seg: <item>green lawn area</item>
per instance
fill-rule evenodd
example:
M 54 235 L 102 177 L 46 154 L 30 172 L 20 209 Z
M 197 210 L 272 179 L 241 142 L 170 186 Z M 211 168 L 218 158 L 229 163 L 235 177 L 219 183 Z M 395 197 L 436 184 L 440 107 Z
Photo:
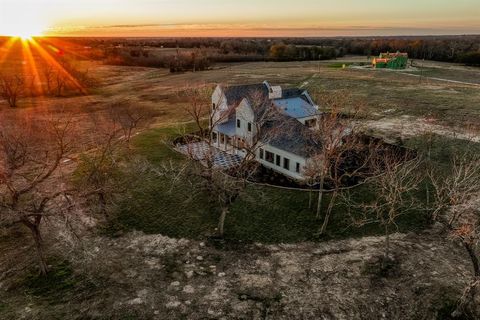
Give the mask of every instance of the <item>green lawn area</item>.
M 336 239 L 381 234 L 382 230 L 376 225 L 370 225 L 360 228 L 351 225 L 351 220 L 347 214 L 348 210 L 339 204 L 335 206 L 333 216 L 326 235 L 320 239 L 316 235 L 322 221 L 315 220 L 315 211 L 308 208 L 309 192 L 283 190 L 269 187 L 250 186 L 247 191 L 247 195 L 237 200 L 232 207 L 225 224 L 227 238 L 235 240 L 270 243 L 290 243 L 308 240 Z M 204 239 L 215 234 L 215 230 L 219 213 L 217 208 L 209 201 L 207 195 L 202 193 L 193 199 L 188 200 L 192 193 L 188 185 L 178 184 L 172 187 L 171 182 L 163 178 L 155 178 L 143 181 L 132 189 L 131 195 L 123 200 L 115 216 L 115 223 L 110 231 L 116 232 L 120 230 L 137 230 L 152 234 L 162 234 L 173 237 L 180 237 L 196 239 Z M 154 164 L 158 165 L 166 161 L 182 161 L 182 156 L 169 148 L 165 141 L 179 135 L 180 130 L 173 128 L 158 128 L 143 133 L 136 137 L 134 142 L 135 150 Z M 420 211 L 402 217 L 399 222 L 399 231 L 416 231 L 426 227 L 426 220 Z M 357 188 L 356 194 L 361 197 L 368 196 L 368 184 Z M 323 203 L 325 213 L 330 198 L 327 194 Z
M 339 69 L 343 68 L 343 66 L 347 67 L 353 64 L 353 62 L 337 62 L 335 63 L 329 64 L 328 67 L 331 68 L 335 69 Z
M 434 134 L 430 136 L 418 136 L 406 141 L 407 148 L 408 147 L 419 151 L 419 154 L 428 159 L 430 159 L 432 166 L 443 171 L 447 171 L 449 169 L 452 162 L 456 156 L 460 157 L 464 155 L 480 154 L 480 143 L 473 143 L 466 140 L 458 139 Z

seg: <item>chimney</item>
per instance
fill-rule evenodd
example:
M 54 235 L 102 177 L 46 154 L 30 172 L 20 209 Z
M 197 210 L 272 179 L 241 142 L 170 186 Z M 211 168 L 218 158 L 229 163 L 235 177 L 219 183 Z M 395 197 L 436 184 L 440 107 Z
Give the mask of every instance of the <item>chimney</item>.
M 269 98 L 270 100 L 283 98 L 282 97 L 282 88 L 279 86 L 272 86 L 267 82 L 269 81 L 265 81 L 262 83 L 266 86 L 269 93 Z

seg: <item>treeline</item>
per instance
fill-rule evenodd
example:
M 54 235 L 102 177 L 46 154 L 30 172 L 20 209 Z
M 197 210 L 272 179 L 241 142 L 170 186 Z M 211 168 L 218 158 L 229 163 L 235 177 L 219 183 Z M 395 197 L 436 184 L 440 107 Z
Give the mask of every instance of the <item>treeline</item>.
M 398 51 L 407 52 L 410 58 L 431 60 L 449 62 L 456 62 L 475 65 L 479 65 L 480 43 L 480 36 L 457 36 L 453 37 L 413 37 L 399 38 L 359 39 L 339 40 L 338 46 L 344 47 L 348 54 L 371 55 L 377 55 L 383 52 L 394 52 Z
M 152 54 L 149 50 L 125 48 L 124 49 L 114 48 L 106 51 L 103 60 L 105 64 L 128 66 L 135 66 L 157 68 L 167 68 L 173 73 L 177 72 L 194 71 L 201 71 L 209 69 L 211 66 L 211 60 L 205 52 L 200 50 L 183 53 L 179 52 L 175 54 Z
M 115 61 L 123 64 L 170 68 L 174 70 L 192 69 L 197 63 L 188 54 L 151 57 L 144 56 L 146 48 L 152 51 L 159 49 L 190 49 L 201 53 L 204 59 L 201 63 L 202 66 L 217 62 L 281 61 L 295 61 L 332 59 L 349 54 L 358 55 L 375 56 L 383 52 L 394 52 L 398 51 L 407 52 L 411 58 L 463 63 L 470 65 L 480 65 L 480 36 L 429 36 L 395 37 L 383 37 L 293 38 L 276 39 L 256 38 L 237 38 L 233 39 L 221 38 L 134 39 L 75 39 L 85 47 L 89 47 L 92 52 L 92 58 L 104 60 L 108 63 Z M 115 53 L 112 49 L 123 51 L 123 53 Z
M 477 52 L 470 52 L 463 54 L 459 57 L 458 61 L 467 65 L 474 66 L 480 66 L 480 51 L 475 51 Z
M 109 48 L 105 48 L 103 60 L 106 64 L 115 65 L 140 66 L 158 68 L 168 68 L 171 72 L 200 71 L 209 69 L 213 63 L 242 62 L 267 61 L 304 61 L 333 59 L 345 55 L 345 50 L 332 47 L 308 46 L 279 43 L 265 47 L 260 47 L 256 48 L 251 42 L 244 48 L 240 45 L 242 41 L 236 40 L 231 42 L 223 42 L 219 48 L 209 48 L 205 47 L 197 48 L 181 48 L 176 49 L 170 48 L 162 48 L 158 49 L 149 47 L 144 47 L 139 45 L 134 47 L 126 47 L 119 45 Z
M 289 45 L 283 44 L 275 44 L 270 47 L 269 54 L 269 58 L 280 61 L 299 61 L 324 60 L 333 59 L 344 56 L 345 52 L 344 48 L 327 47 L 315 46 L 301 46 L 290 44 Z

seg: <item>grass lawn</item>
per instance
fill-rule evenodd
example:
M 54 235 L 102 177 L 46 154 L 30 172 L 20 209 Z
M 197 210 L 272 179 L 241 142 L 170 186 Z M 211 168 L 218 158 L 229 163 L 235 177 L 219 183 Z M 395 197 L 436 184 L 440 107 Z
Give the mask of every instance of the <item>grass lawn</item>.
M 408 71 L 408 73 L 419 75 L 426 77 L 438 78 L 443 79 L 463 82 L 475 84 L 480 84 L 480 69 L 471 68 L 471 70 L 463 70 L 443 68 L 436 67 L 436 68 L 427 67 L 423 67 L 420 71 Z
M 385 116 L 396 117 L 407 115 L 419 118 L 434 117 L 442 124 L 449 126 L 464 126 L 469 123 L 476 124 L 480 119 L 480 110 L 478 106 L 480 102 L 480 90 L 475 87 L 431 80 L 427 82 L 400 72 L 353 69 L 346 69 L 324 68 L 317 77 L 310 79 L 307 88 L 311 92 L 334 92 L 340 90 L 347 92 L 356 100 L 366 102 L 368 113 L 372 118 Z M 454 74 L 456 70 L 443 70 L 447 74 Z
M 354 63 L 352 62 L 336 62 L 338 63 L 333 63 L 328 65 L 329 68 L 337 69 L 341 69 L 345 67 L 351 66 Z
M 227 238 L 234 240 L 269 243 L 289 243 L 310 240 L 339 239 L 360 236 L 381 234 L 382 230 L 376 225 L 370 225 L 360 228 L 351 225 L 351 220 L 347 214 L 348 209 L 339 204 L 335 206 L 333 216 L 326 235 L 320 239 L 316 235 L 322 221 L 316 220 L 314 210 L 308 208 L 309 192 L 293 191 L 267 187 L 250 186 L 247 191 L 247 195 L 237 200 L 232 207 L 225 224 Z M 137 230 L 153 234 L 158 233 L 173 237 L 180 237 L 196 239 L 204 239 L 215 234 L 215 230 L 219 213 L 217 208 L 209 201 L 207 195 L 202 193 L 197 197 L 188 201 L 191 191 L 187 185 L 172 186 L 168 179 L 156 178 L 143 182 L 133 188 L 131 194 L 119 205 L 114 225 L 109 231 L 116 232 L 120 230 Z M 171 139 L 178 135 L 180 131 L 174 128 L 158 128 L 143 133 L 135 138 L 134 144 L 138 153 L 157 165 L 169 160 L 181 162 L 182 156 L 169 148 L 165 143 L 165 139 Z M 416 212 L 402 217 L 399 222 L 399 231 L 419 231 L 427 225 L 423 213 Z M 368 184 L 358 188 L 357 193 L 360 197 L 368 196 Z M 323 210 L 325 211 L 330 199 L 328 194 L 324 197 Z M 317 200 L 314 192 L 313 201 Z

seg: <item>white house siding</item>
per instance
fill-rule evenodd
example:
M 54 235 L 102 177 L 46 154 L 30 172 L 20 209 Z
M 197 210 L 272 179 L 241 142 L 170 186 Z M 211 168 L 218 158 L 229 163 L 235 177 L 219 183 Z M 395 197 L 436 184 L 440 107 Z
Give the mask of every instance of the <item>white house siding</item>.
M 305 158 L 291 153 L 277 148 L 267 144 L 263 144 L 257 151 L 256 160 L 264 166 L 282 174 L 296 180 L 304 180 L 303 172 L 306 165 L 307 160 Z M 274 155 L 273 163 L 266 161 L 266 151 L 273 153 Z M 284 159 L 286 158 L 290 160 L 290 169 L 288 170 L 284 169 Z M 280 157 L 280 167 L 276 163 L 276 157 L 278 154 Z M 296 173 L 296 164 L 299 163 L 300 167 L 300 173 Z M 261 149 L 264 149 L 263 159 L 260 158 Z
M 253 138 L 256 134 L 256 127 L 254 123 L 255 117 L 252 109 L 245 98 L 239 105 L 236 110 L 236 117 L 235 121 L 236 131 L 235 135 L 238 137 L 243 139 L 250 144 L 253 143 Z M 249 122 L 251 126 L 251 131 L 248 131 L 248 126 Z M 238 124 L 238 119 L 240 121 Z M 240 124 L 240 127 L 237 125 Z
M 228 115 L 227 115 L 229 107 L 228 108 L 226 96 L 224 95 L 223 91 L 220 86 L 217 86 L 212 95 L 212 103 L 211 107 L 213 110 L 213 105 L 215 105 L 215 112 L 212 118 L 214 124 L 215 123 L 223 123 L 228 121 Z
M 318 125 L 320 117 L 317 115 L 313 116 L 301 118 L 298 118 L 296 119 L 304 125 L 306 125 L 306 122 L 310 120 L 315 120 L 317 124 Z

